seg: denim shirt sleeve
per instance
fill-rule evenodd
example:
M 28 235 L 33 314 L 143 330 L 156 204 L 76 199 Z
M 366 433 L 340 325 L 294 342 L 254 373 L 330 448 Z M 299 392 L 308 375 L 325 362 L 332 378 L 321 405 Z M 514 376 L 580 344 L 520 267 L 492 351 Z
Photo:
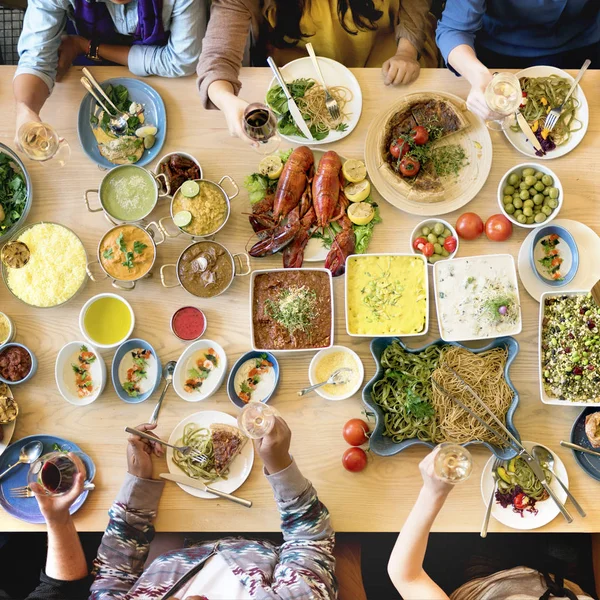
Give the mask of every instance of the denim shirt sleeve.
M 186 76 L 194 73 L 200 52 L 202 39 L 202 26 L 205 22 L 205 0 L 175 0 L 169 28 L 170 34 L 168 43 L 164 46 L 155 46 L 135 45 L 131 47 L 128 59 L 128 67 L 133 74 L 139 76 L 156 75 L 166 77 L 177 77 Z
M 18 49 L 20 57 L 15 77 L 22 74 L 33 74 L 43 80 L 51 92 L 54 85 L 58 62 L 58 50 L 61 40 L 61 35 L 67 22 L 67 10 L 70 5 L 68 0 L 29 0 L 23 23 L 23 28 L 18 44 Z
M 448 55 L 454 48 L 460 45 L 468 45 L 474 48 L 475 36 L 476 32 L 482 27 L 483 16 L 485 12 L 485 0 L 448 0 L 441 18 L 438 22 L 436 34 L 436 42 L 446 63 L 448 63 Z

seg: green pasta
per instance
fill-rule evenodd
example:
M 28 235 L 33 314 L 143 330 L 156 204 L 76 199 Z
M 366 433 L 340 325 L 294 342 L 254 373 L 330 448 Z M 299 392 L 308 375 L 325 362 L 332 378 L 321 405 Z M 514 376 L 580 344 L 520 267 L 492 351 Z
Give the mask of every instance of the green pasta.
M 504 478 L 499 473 L 499 481 L 498 486 L 500 491 L 504 493 L 513 493 L 516 486 L 519 486 L 525 495 L 537 501 L 542 501 L 548 498 L 549 495 L 533 472 L 526 460 L 521 457 L 517 457 L 503 465 L 503 475 L 511 480 L 511 483 L 506 482 Z M 545 476 L 549 483 L 552 479 L 552 473 L 542 464 Z
M 177 441 L 175 445 L 180 446 L 189 446 L 207 456 L 208 460 L 206 463 L 200 463 L 192 459 L 192 458 L 174 450 L 173 455 L 173 462 L 188 476 L 195 479 L 200 479 L 206 482 L 212 482 L 218 479 L 228 479 L 222 474 L 220 477 L 215 470 L 214 451 L 211 431 L 207 428 L 201 427 L 195 424 L 187 424 L 184 429 L 182 438 Z

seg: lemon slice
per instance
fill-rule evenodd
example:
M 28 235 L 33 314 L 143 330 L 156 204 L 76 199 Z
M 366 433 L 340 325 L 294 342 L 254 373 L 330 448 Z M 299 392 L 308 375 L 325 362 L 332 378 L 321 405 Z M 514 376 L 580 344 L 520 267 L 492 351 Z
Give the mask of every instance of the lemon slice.
M 157 132 L 157 128 L 154 126 L 150 125 L 146 125 L 137 129 L 135 133 L 137 137 L 141 138 L 145 138 L 147 136 L 151 135 L 155 136 Z
M 362 181 L 366 178 L 366 168 L 365 164 L 361 161 L 352 159 L 345 162 L 343 166 L 343 174 L 347 181 L 351 183 L 358 183 Z
M 184 196 L 188 198 L 192 198 L 199 194 L 200 188 L 199 184 L 195 181 L 191 180 L 188 180 L 181 185 L 181 192 Z
M 350 205 L 347 211 L 347 215 L 352 222 L 357 225 L 366 225 L 374 218 L 375 212 L 373 205 L 365 202 L 359 202 Z
M 184 227 L 190 224 L 192 220 L 192 216 L 191 212 L 183 210 L 179 212 L 174 215 L 173 220 L 174 224 L 179 227 Z
M 270 179 L 275 179 L 279 178 L 283 170 L 283 161 L 279 156 L 275 155 L 271 155 L 263 158 L 260 162 L 258 168 L 259 173 L 266 176 Z
M 365 200 L 369 195 L 371 190 L 371 186 L 369 181 L 366 179 L 358 183 L 353 183 L 346 186 L 344 190 L 344 193 L 348 200 L 352 202 L 361 202 Z

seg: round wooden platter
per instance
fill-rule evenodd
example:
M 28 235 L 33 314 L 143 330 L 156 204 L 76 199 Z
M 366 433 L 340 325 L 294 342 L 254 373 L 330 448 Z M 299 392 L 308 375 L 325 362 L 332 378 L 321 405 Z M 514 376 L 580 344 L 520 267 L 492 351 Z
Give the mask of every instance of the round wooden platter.
M 492 158 L 492 142 L 485 123 L 478 117 L 467 110 L 464 100 L 452 94 L 444 92 L 419 92 L 405 96 L 393 105 L 380 113 L 372 122 L 368 131 L 365 144 L 365 160 L 369 176 L 381 196 L 394 206 L 410 214 L 426 216 L 442 215 L 460 208 L 472 200 L 482 188 L 489 174 Z M 432 194 L 431 201 L 416 201 L 408 197 L 408 184 L 402 182 L 399 176 L 391 176 L 381 151 L 387 122 L 397 112 L 405 108 L 412 100 L 421 99 L 425 96 L 447 100 L 453 104 L 470 124 L 467 129 L 458 132 L 441 141 L 439 145 L 452 144 L 459 144 L 464 148 L 468 162 L 461 170 L 457 178 L 443 178 L 444 194 L 438 201 Z

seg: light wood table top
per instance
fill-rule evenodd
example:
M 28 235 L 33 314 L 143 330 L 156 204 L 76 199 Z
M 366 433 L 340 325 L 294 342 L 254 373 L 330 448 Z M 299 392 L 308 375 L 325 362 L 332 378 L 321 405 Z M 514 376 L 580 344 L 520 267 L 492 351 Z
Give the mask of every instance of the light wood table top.
M 81 445 L 97 463 L 96 489 L 75 517 L 79 531 L 103 530 L 108 522 L 107 511 L 118 490 L 126 468 L 124 427 L 148 421 L 158 395 L 136 406 L 119 401 L 109 381 L 102 397 L 87 407 L 74 407 L 61 398 L 53 377 L 57 353 L 66 342 L 81 338 L 77 317 L 84 302 L 94 294 L 113 290 L 109 283 L 88 283 L 82 294 L 63 307 L 47 310 L 29 308 L 16 300 L 0 285 L 0 308 L 16 321 L 19 341 L 32 348 L 40 363 L 33 381 L 13 388 L 21 409 L 13 439 L 39 433 L 57 434 Z M 424 447 L 412 448 L 392 458 L 372 457 L 367 469 L 358 475 L 344 471 L 340 459 L 347 446 L 340 433 L 346 420 L 360 416 L 363 409 L 360 394 L 344 402 L 329 402 L 315 395 L 300 399 L 295 392 L 307 383 L 307 372 L 312 353 L 281 357 L 282 381 L 272 402 L 292 427 L 292 453 L 330 511 L 336 531 L 398 531 L 416 498 L 421 482 L 417 463 L 427 454 Z M 72 144 L 72 159 L 62 171 L 27 162 L 34 186 L 34 200 L 28 223 L 51 219 L 72 228 L 82 239 L 89 256 L 95 256 L 100 237 L 110 227 L 102 214 L 87 213 L 82 192 L 99 184 L 104 174 L 84 154 L 77 139 L 76 116 L 83 93 L 78 68 L 72 68 L 65 82 L 58 84 L 41 114 Z M 172 313 L 181 306 L 196 304 L 205 311 L 208 321 L 206 336 L 226 348 L 230 365 L 250 347 L 249 316 L 249 278 L 237 278 L 226 295 L 198 302 L 180 288 L 164 290 L 159 283 L 158 267 L 175 261 L 187 242 L 176 238 L 160 246 L 153 279 L 141 282 L 135 291 L 126 295 L 137 315 L 134 336 L 149 340 L 164 363 L 179 356 L 186 346 L 171 334 L 169 323 Z M 546 406 L 540 402 L 537 366 L 538 306 L 521 285 L 524 330 L 517 337 L 521 348 L 510 375 L 522 398 L 514 421 L 523 439 L 541 442 L 555 450 L 565 463 L 573 491 L 589 514 L 585 520 L 577 516 L 571 526 L 558 517 L 542 531 L 600 531 L 600 505 L 596 500 L 600 484 L 579 469 L 570 451 L 559 447 L 559 440 L 566 439 L 580 409 Z M 229 135 L 222 114 L 201 109 L 194 78 L 174 80 L 149 77 L 148 82 L 162 95 L 168 111 L 168 129 L 164 153 L 181 150 L 198 157 L 207 178 L 217 180 L 229 173 L 241 186 L 245 177 L 255 170 L 260 155 Z M 250 477 L 236 493 L 255 502 L 251 510 L 221 500 L 203 501 L 192 497 L 173 484 L 166 484 L 155 525 L 159 531 L 279 531 L 279 517 L 270 487 L 263 476 L 258 458 Z M 583 81 L 592 117 L 586 137 L 575 151 L 548 164 L 561 178 L 566 198 L 560 217 L 580 220 L 600 233 L 600 211 L 595 196 L 600 168 L 599 131 L 600 97 L 595 93 L 600 85 L 600 71 L 588 71 Z M 480 471 L 490 454 L 482 448 L 474 448 L 474 476 L 454 490 L 434 526 L 435 531 L 478 531 L 485 511 L 480 492 Z M 343 156 L 361 158 L 368 127 L 374 116 L 408 90 L 384 87 L 377 69 L 356 69 L 364 99 L 362 118 L 354 132 L 333 147 Z M 453 223 L 467 209 L 485 218 L 498 212 L 496 189 L 502 174 L 525 160 L 500 133 L 492 132 L 494 155 L 490 175 L 480 194 L 464 209 L 443 217 Z M 382 224 L 376 228 L 370 251 L 406 252 L 411 229 L 421 220 L 381 202 Z M 196 411 L 209 409 L 237 414 L 223 386 L 217 394 L 203 403 L 186 403 L 170 390 L 163 406 L 157 433 L 166 439 L 179 421 Z M 217 238 L 233 252 L 242 252 L 252 234 L 247 220 L 248 196 L 244 191 L 233 202 L 231 219 Z M 345 333 L 343 276 L 335 280 L 336 342 L 355 349 L 365 364 L 365 383 L 375 374 L 368 339 L 351 338 Z M 14 147 L 13 67 L 0 67 L 0 141 Z M 468 84 L 446 70 L 425 70 L 408 91 L 445 90 L 466 98 Z M 485 238 L 460 244 L 460 256 L 509 251 L 515 257 L 529 230 L 515 227 L 512 237 L 505 243 L 491 243 Z M 271 77 L 269 69 L 244 69 L 242 96 L 249 101 L 261 101 Z M 0 510 L 0 531 L 25 531 L 40 528 L 17 521 Z M 434 303 L 430 303 L 430 334 L 410 341 L 416 347 L 438 337 Z M 94 68 L 97 79 L 128 75 L 125 68 Z M 281 256 L 253 260 L 253 268 L 280 267 Z M 153 217 L 168 215 L 168 204 L 162 203 Z M 155 460 L 155 475 L 166 470 L 165 462 Z M 492 519 L 490 531 L 507 530 Z M 104 358 L 109 368 L 113 352 L 104 352 Z

